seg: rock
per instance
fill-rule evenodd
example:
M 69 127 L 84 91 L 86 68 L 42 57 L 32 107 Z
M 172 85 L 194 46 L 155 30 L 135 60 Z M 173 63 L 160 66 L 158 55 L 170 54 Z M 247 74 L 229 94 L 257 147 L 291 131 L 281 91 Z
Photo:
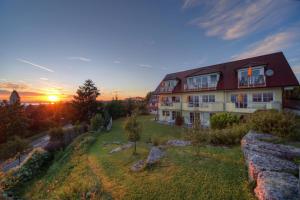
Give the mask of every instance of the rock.
M 265 171 L 261 173 L 260 173 L 257 178 L 257 186 L 254 191 L 259 200 L 299 200 L 300 198 L 297 187 L 298 179 L 294 176 L 288 173 L 282 173 Z
M 129 148 L 133 146 L 133 143 L 131 142 L 128 143 L 114 149 L 109 152 L 110 154 L 118 152 Z
M 190 143 L 192 142 L 183 140 L 179 140 L 173 139 L 175 140 L 169 140 L 167 141 L 167 145 L 172 146 L 187 146 L 192 144 Z
M 258 154 L 252 154 L 254 155 L 248 157 L 248 171 L 250 180 L 256 180 L 259 173 L 263 172 L 264 171 L 285 172 L 293 174 L 297 174 L 298 172 L 298 166 L 294 163 L 290 161 L 281 159 L 273 156 L 265 156 L 265 154 L 262 155 Z
M 300 157 L 300 148 L 296 148 L 291 146 L 279 144 L 275 144 L 267 142 L 261 140 L 271 140 L 278 139 L 278 137 L 267 134 L 262 134 L 256 133 L 252 131 L 248 131 L 250 132 L 242 139 L 241 144 L 242 148 L 244 152 L 245 156 L 247 156 L 247 152 L 251 151 L 252 152 L 257 152 L 275 156 L 281 158 L 290 160 L 299 159 Z
M 142 171 L 140 170 L 144 169 L 145 165 L 145 161 L 143 160 L 139 160 L 139 161 L 132 165 L 130 169 L 131 169 L 131 171 L 135 172 Z
M 283 200 L 288 199 L 292 200 L 296 199 L 300 199 L 299 194 L 299 168 L 292 160 L 300 158 L 300 149 L 286 145 L 269 143 L 265 140 L 271 140 L 278 139 L 277 137 L 267 134 L 261 134 L 251 131 L 242 139 L 241 144 L 242 150 L 244 154 L 248 168 L 249 176 L 250 180 L 256 181 L 255 193 L 259 200 Z
M 153 146 L 155 147 L 152 147 L 148 156 L 146 162 L 147 165 L 151 165 L 155 163 L 161 159 L 165 154 L 164 150 L 163 152 L 159 147 Z

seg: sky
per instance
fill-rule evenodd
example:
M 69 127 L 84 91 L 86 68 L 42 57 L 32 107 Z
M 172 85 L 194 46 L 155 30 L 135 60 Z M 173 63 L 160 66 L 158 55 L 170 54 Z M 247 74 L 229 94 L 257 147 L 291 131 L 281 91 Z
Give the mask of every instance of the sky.
M 69 100 L 75 93 L 78 87 L 87 79 L 92 79 L 100 90 L 100 99 L 109 100 L 116 95 L 120 98 L 143 96 L 149 91 L 154 90 L 164 76 L 169 73 L 225 62 L 248 57 L 282 51 L 286 57 L 297 77 L 300 81 L 300 1 L 295 0 L 147 0 L 30 0 L 0 0 L 0 99 L 7 99 L 11 91 L 15 88 L 20 93 L 22 101 L 32 102 L 47 101 L 49 95 L 57 95 L 62 100 Z

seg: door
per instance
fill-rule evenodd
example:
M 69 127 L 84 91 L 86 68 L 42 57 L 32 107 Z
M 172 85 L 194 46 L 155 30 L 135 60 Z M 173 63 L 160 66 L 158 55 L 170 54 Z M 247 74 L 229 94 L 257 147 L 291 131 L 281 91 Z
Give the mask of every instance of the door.
M 201 125 L 205 127 L 209 127 L 210 125 L 210 113 L 206 112 L 201 112 L 200 118 L 201 120 Z

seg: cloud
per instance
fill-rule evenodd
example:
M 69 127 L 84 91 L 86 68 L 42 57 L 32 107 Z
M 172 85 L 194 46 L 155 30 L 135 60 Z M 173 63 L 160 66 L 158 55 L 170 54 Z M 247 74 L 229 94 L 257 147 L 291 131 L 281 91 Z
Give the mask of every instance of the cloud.
M 199 4 L 201 2 L 198 0 L 183 0 L 183 3 L 182 8 L 185 9 L 193 7 Z
M 118 64 L 122 63 L 118 60 L 114 60 L 116 61 L 113 61 L 113 63 Z
M 293 72 L 296 74 L 300 74 L 300 66 L 295 66 L 297 67 L 292 67 Z
M 12 89 L 21 90 L 29 88 L 27 87 L 29 86 L 24 83 L 20 83 L 6 82 L 0 82 L 0 89 L 9 89 L 14 90 Z
M 300 29 L 298 28 L 291 28 L 287 30 L 279 32 L 275 34 L 267 36 L 265 39 L 256 42 L 248 46 L 248 48 L 243 52 L 237 55 L 235 55 L 231 58 L 237 59 L 241 59 L 255 56 L 260 55 L 281 51 L 293 45 L 295 41 L 296 41 L 300 34 Z
M 281 0 L 277 1 L 271 0 L 254 0 L 250 1 L 234 0 L 215 0 L 205 1 L 185 0 L 183 6 L 184 7 L 190 7 L 199 3 L 202 9 L 201 16 L 191 21 L 190 24 L 194 25 L 204 30 L 205 34 L 208 36 L 220 37 L 225 40 L 231 40 L 243 37 L 258 30 L 270 29 L 291 17 L 293 14 L 297 13 L 300 7 L 300 3 L 295 1 Z
M 82 57 L 68 57 L 69 60 L 77 60 L 86 62 L 90 62 L 92 60 L 90 58 Z
M 142 68 L 150 68 L 148 69 L 153 68 L 152 65 L 144 64 L 143 64 L 139 64 L 138 66 Z
M 50 79 L 43 77 L 41 77 L 40 80 L 48 81 Z
M 41 69 L 42 69 L 49 72 L 55 72 L 53 70 L 47 67 L 33 63 L 27 60 L 23 59 L 16 59 L 19 61 L 23 63 L 25 63 L 38 68 Z

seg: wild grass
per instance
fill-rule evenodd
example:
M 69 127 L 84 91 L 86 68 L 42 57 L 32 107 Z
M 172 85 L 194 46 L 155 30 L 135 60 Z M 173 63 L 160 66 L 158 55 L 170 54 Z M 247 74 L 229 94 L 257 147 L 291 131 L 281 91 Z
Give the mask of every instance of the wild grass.
M 230 147 L 222 147 L 206 146 L 201 148 L 199 156 L 195 155 L 193 147 L 179 147 L 166 149 L 166 155 L 157 166 L 140 172 L 134 173 L 130 171 L 130 166 L 137 161 L 146 158 L 149 151 L 150 144 L 145 143 L 152 137 L 158 137 L 164 140 L 182 137 L 181 132 L 181 128 L 158 124 L 152 120 L 152 116 L 141 116 L 139 119 L 143 125 L 143 130 L 140 143 L 138 141 L 137 151 L 138 155 L 132 156 L 132 149 L 129 149 L 109 155 L 109 151 L 118 146 L 111 143 L 117 141 L 127 143 L 123 129 L 124 119 L 114 121 L 112 130 L 108 133 L 104 133 L 96 135 L 89 135 L 86 137 L 95 137 L 96 141 L 89 144 L 81 152 L 82 147 L 77 147 L 87 135 L 82 136 L 73 143 L 73 147 L 66 150 L 54 163 L 49 169 L 45 176 L 34 182 L 25 189 L 24 196 L 30 199 L 85 199 L 82 195 L 93 194 L 95 190 L 96 192 L 92 199 L 166 199 L 214 199 L 218 200 L 235 199 L 244 200 L 255 199 L 250 190 L 249 184 L 247 180 L 247 174 L 241 151 L 239 146 Z

